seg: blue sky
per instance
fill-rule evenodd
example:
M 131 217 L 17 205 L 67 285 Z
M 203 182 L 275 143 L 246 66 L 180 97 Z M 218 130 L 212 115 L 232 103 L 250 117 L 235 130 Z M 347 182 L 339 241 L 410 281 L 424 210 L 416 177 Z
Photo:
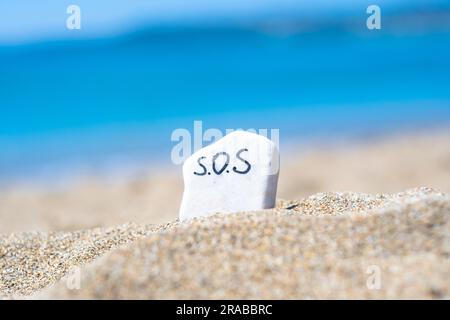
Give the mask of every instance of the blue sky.
M 79 31 L 78 36 L 100 36 L 125 32 L 130 29 L 145 25 L 180 22 L 192 20 L 196 21 L 213 20 L 219 18 L 245 18 L 249 16 L 287 12 L 296 12 L 307 15 L 318 13 L 335 14 L 339 12 L 360 10 L 374 3 L 379 5 L 383 8 L 389 8 L 396 5 L 407 5 L 431 3 L 446 3 L 440 0 L 375 0 L 313 0 L 200 0 L 107 0 L 15 0 L 11 1 L 5 0 L 0 2 L 0 44 L 19 44 L 24 42 L 35 41 L 51 38 L 62 38 L 69 36 L 65 26 L 65 22 L 68 16 L 65 10 L 69 4 L 80 5 L 82 17 L 82 30 Z

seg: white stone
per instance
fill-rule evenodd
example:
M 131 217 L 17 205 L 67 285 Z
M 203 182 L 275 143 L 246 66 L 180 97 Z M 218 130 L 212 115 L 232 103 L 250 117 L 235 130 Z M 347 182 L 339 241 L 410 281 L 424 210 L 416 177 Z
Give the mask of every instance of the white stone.
M 235 131 L 212 144 L 196 152 L 186 160 L 183 166 L 183 175 L 185 188 L 179 215 L 181 220 L 210 215 L 216 213 L 230 213 L 234 212 L 266 209 L 275 207 L 279 167 L 279 152 L 277 146 L 270 140 L 260 135 L 244 131 Z

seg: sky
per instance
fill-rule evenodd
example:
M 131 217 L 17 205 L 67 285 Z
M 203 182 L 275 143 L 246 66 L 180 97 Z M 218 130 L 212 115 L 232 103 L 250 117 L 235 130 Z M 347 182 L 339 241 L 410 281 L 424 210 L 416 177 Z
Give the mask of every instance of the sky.
M 239 18 L 243 19 L 253 16 L 296 12 L 300 15 L 323 14 L 334 14 L 347 11 L 363 10 L 370 4 L 377 4 L 383 8 L 391 8 L 395 6 L 409 6 L 446 2 L 441 0 L 318 0 L 312 1 L 306 0 L 171 0 L 28 0 L 1 0 L 0 5 L 0 45 L 17 44 L 71 36 L 66 28 L 67 7 L 73 3 L 81 8 L 82 28 L 77 34 L 82 37 L 103 36 L 118 34 L 143 25 L 170 23 L 194 22 L 213 20 L 220 18 Z

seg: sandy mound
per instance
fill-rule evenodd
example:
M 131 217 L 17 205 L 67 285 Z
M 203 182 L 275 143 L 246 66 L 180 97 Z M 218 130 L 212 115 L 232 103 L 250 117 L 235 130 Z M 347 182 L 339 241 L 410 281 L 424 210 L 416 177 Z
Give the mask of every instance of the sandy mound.
M 0 237 L 0 293 L 4 296 L 19 296 L 35 293 L 34 298 L 450 298 L 450 196 L 423 188 L 394 195 L 371 195 L 348 193 L 317 194 L 299 201 L 279 201 L 277 210 L 214 216 L 182 223 L 175 222 L 157 227 L 132 225 L 76 232 L 52 233 L 28 233 Z M 82 266 L 78 274 L 81 280 L 79 289 L 69 285 L 74 275 L 60 279 L 76 266 Z

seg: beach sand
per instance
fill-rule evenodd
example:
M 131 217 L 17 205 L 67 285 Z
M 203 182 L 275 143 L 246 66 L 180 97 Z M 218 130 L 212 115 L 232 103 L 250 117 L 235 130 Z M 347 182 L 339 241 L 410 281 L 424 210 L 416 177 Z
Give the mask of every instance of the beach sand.
M 60 190 L 45 189 L 34 186 L 15 186 L 2 190 L 0 201 L 0 296 L 4 298 L 158 298 L 450 298 L 450 133 L 445 131 L 425 134 L 410 134 L 357 144 L 331 147 L 326 145 L 282 159 L 279 189 L 279 200 L 276 209 L 257 212 L 222 215 L 180 223 L 176 220 L 182 193 L 181 169 L 142 176 L 127 182 L 114 183 L 92 178 Z M 436 188 L 415 188 L 421 186 Z

